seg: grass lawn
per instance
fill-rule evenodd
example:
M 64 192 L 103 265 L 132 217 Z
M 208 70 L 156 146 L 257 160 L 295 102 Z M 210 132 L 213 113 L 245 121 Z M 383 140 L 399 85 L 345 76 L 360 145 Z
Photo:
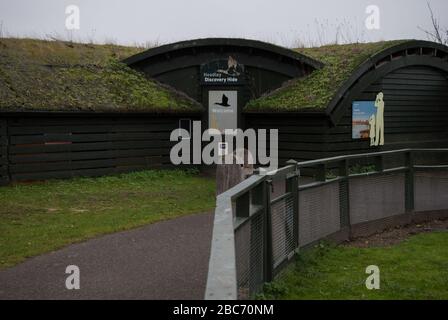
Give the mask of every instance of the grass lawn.
M 448 232 L 434 232 L 413 236 L 394 246 L 362 248 L 347 246 L 338 246 L 321 244 L 300 254 L 296 262 L 287 268 L 275 282 L 265 285 L 264 293 L 257 298 L 280 299 L 448 299 Z M 368 290 L 365 285 L 366 278 L 370 275 L 365 273 L 365 268 L 370 265 L 377 265 L 380 270 L 380 290 Z
M 189 171 L 148 170 L 141 172 L 96 178 L 79 178 L 0 187 L 0 268 L 14 265 L 29 257 L 53 250 L 74 242 L 78 242 L 101 234 L 110 233 L 188 214 L 211 210 L 215 204 L 215 179 L 202 177 L 197 172 Z

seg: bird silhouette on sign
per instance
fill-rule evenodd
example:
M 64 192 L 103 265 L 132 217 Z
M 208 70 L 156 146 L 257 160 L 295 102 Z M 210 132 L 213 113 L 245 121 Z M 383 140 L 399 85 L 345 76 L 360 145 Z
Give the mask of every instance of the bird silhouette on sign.
M 222 96 L 222 101 L 220 102 L 215 102 L 216 105 L 219 105 L 224 107 L 228 107 L 232 106 L 228 104 L 229 99 L 224 93 Z

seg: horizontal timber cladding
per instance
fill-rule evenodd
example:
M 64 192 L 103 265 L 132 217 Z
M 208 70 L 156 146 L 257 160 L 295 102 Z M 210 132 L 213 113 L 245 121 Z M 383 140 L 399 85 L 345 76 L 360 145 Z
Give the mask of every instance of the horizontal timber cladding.
M 199 115 L 191 115 L 183 117 L 175 115 L 97 115 L 59 115 L 37 116 L 17 115 L 5 117 L 2 123 L 7 123 L 8 136 L 4 138 L 9 141 L 7 159 L 10 181 L 34 180 L 80 176 L 96 176 L 152 168 L 170 167 L 169 155 L 171 146 L 177 142 L 170 142 L 171 131 L 179 127 L 179 119 L 188 117 L 193 120 Z
M 192 98 L 207 105 L 207 100 L 203 100 L 203 91 L 207 90 L 201 83 L 201 69 L 204 65 L 221 60 L 226 62 L 231 56 L 242 67 L 245 89 L 250 92 L 249 98 L 259 97 L 263 93 L 277 88 L 285 81 L 306 75 L 321 67 L 322 63 L 297 52 L 266 43 L 252 40 L 227 38 L 227 39 L 212 38 L 208 39 L 199 39 L 179 42 L 153 48 L 128 58 L 124 61 L 131 67 L 141 71 L 155 79 L 187 94 Z
M 332 145 L 329 150 L 346 154 L 367 151 L 377 151 L 403 148 L 408 147 L 448 147 L 448 75 L 434 68 L 423 66 L 410 66 L 395 70 L 377 81 L 371 84 L 356 96 L 355 100 L 361 101 L 366 100 L 374 101 L 378 92 L 383 92 L 385 104 L 384 118 L 385 138 L 385 146 L 371 147 L 368 140 L 352 140 L 351 136 L 352 124 L 352 112 L 351 101 L 347 101 L 349 105 L 342 118 L 334 128 L 330 130 L 328 138 Z
M 280 166 L 290 159 L 295 159 L 299 161 L 322 158 L 327 155 L 326 134 L 330 128 L 328 119 L 325 114 L 320 113 L 245 113 L 245 129 L 251 128 L 258 129 L 278 129 L 279 139 L 278 146 L 279 160 Z
M 8 160 L 8 145 L 7 128 L 7 124 L 6 120 L 0 118 L 0 185 L 2 185 L 8 183 L 9 179 L 8 172 L 8 168 L 7 164 Z
M 422 66 L 409 66 L 390 73 L 370 85 L 357 95 L 353 101 L 369 100 L 374 101 L 378 92 L 382 91 L 384 95 L 385 107 L 385 146 L 371 147 L 369 139 L 352 139 L 352 101 L 346 101 L 347 107 L 341 120 L 334 126 L 330 125 L 323 111 L 319 113 L 304 112 L 292 113 L 245 113 L 245 120 L 246 128 L 269 129 L 279 129 L 279 153 L 280 165 L 289 159 L 303 160 L 323 158 L 344 154 L 352 154 L 405 148 L 434 147 L 448 147 L 448 75 L 434 68 Z

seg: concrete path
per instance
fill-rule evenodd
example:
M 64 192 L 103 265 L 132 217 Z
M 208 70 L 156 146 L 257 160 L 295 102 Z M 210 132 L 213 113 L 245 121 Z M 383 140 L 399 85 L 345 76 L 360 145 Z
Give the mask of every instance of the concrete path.
M 51 253 L 32 258 L 17 266 L 0 271 L 0 299 L 203 299 L 207 275 L 212 231 L 213 217 L 211 213 L 187 216 L 157 223 L 136 229 L 100 237 L 83 243 L 75 244 Z M 77 265 L 80 270 L 80 290 L 68 290 L 65 286 L 66 277 L 65 270 L 68 265 Z

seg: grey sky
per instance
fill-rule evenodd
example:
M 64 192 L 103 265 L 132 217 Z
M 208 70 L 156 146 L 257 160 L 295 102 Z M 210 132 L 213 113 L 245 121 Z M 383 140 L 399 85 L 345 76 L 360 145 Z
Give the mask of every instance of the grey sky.
M 44 37 L 48 35 L 69 36 L 65 26 L 65 6 L 72 4 L 78 5 L 80 9 L 80 30 L 73 31 L 71 36 L 74 40 L 130 44 L 150 42 L 166 43 L 187 39 L 209 37 L 243 37 L 272 42 L 287 46 L 295 46 L 298 42 L 317 45 L 336 39 L 336 26 L 340 26 L 339 41 L 370 41 L 409 38 L 426 39 L 425 35 L 418 27 L 431 28 L 429 16 L 425 0 L 311 0 L 307 1 L 291 0 L 125 0 L 0 0 L 0 22 L 2 33 L 11 36 Z M 374 4 L 380 8 L 380 30 L 367 30 L 365 26 L 366 6 Z M 430 2 L 442 26 L 448 27 L 448 0 L 431 0 Z

